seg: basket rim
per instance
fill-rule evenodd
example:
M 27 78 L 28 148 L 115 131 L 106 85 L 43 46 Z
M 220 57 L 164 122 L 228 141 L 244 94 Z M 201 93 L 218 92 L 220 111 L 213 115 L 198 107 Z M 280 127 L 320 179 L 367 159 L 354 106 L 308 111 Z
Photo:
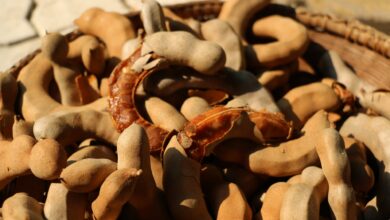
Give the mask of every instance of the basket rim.
M 294 10 L 295 14 L 293 18 L 305 25 L 308 29 L 312 29 L 319 32 L 327 32 L 355 43 L 375 52 L 379 55 L 389 59 L 390 57 L 390 36 L 378 30 L 355 19 L 343 19 L 323 13 L 313 12 L 304 7 L 299 7 L 295 8 L 283 5 L 283 6 Z M 200 1 L 194 0 L 192 1 L 163 6 L 172 9 L 189 9 L 186 11 L 196 10 L 200 11 L 207 8 L 210 13 L 210 6 L 219 11 L 212 11 L 212 13 L 218 13 L 225 0 L 206 0 Z M 21 59 L 12 66 L 3 72 L 13 74 L 21 70 L 26 65 L 40 52 L 40 48 L 38 48 Z M 70 41 L 83 34 L 83 33 L 76 29 L 65 35 Z M 138 16 L 141 12 L 138 10 L 134 10 L 124 14 L 126 16 L 130 18 L 134 16 Z M 279 4 L 271 3 L 271 5 L 277 5 Z

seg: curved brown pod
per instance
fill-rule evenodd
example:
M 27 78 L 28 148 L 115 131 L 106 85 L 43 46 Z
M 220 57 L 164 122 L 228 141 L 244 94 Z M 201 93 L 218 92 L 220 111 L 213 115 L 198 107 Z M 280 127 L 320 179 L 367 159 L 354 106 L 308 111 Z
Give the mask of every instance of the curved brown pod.
M 37 177 L 44 180 L 52 180 L 56 179 L 60 176 L 61 172 L 66 166 L 66 162 L 67 156 L 63 146 L 59 143 L 53 139 L 41 139 L 35 144 L 30 153 L 29 162 L 29 166 L 32 173 Z
M 200 183 L 200 172 L 201 164 L 196 161 L 189 158 L 184 150 L 177 140 L 176 136 L 172 136 L 164 152 L 163 159 L 163 170 L 164 168 L 163 179 L 164 191 L 167 203 L 173 218 L 173 219 L 184 220 L 200 220 L 198 219 L 208 220 L 212 219 L 207 209 Z
M 99 220 L 108 219 L 116 219 L 119 215 L 123 205 L 127 202 L 132 195 L 138 180 L 142 174 L 142 170 L 138 170 L 133 168 L 126 169 L 119 169 L 110 174 L 103 182 L 100 188 L 98 197 L 93 201 L 91 207 L 93 212 L 94 218 Z
M 38 201 L 24 193 L 18 193 L 4 201 L 2 209 L 2 216 L 5 220 L 10 219 L 25 219 L 38 220 L 42 220 L 44 219 L 42 215 L 43 207 Z
M 156 219 L 162 219 L 160 220 L 170 219 L 167 208 L 160 194 L 153 178 L 151 159 L 149 152 L 149 146 L 147 134 L 143 128 L 134 122 L 133 124 L 124 130 L 121 134 L 117 142 L 118 164 L 118 169 L 129 169 L 134 168 L 143 171 L 142 175 L 139 177 L 133 193 L 128 200 L 129 204 L 136 209 L 136 212 L 139 220 Z M 151 208 L 155 211 L 150 212 Z
M 292 129 L 289 123 L 278 113 L 270 113 L 265 111 L 257 112 L 242 108 L 228 108 L 220 106 L 211 109 L 191 120 L 178 135 L 178 141 L 184 148 L 189 156 L 190 157 L 196 160 L 200 160 L 206 155 L 208 155 L 217 144 L 228 138 L 245 138 L 250 139 L 256 142 L 264 143 L 269 142 L 288 139 L 291 135 Z
M 88 200 L 88 193 L 78 193 L 69 191 L 62 183 L 56 183 L 52 182 L 47 192 L 47 197 L 44 206 L 43 210 L 45 219 L 50 220 L 56 220 L 60 219 L 67 220 L 84 220 L 84 215 L 88 208 L 86 207 L 89 205 Z
M 291 177 L 287 183 L 291 184 L 286 192 L 285 192 L 282 204 L 280 208 L 280 219 L 320 219 L 320 205 L 326 197 L 328 193 L 328 184 L 323 172 L 320 168 L 313 166 L 309 166 L 303 170 L 301 174 Z
M 68 165 L 62 172 L 60 176 L 61 183 L 65 185 L 66 188 L 73 192 L 84 193 L 91 192 L 99 188 L 106 178 L 117 169 L 117 164 L 109 159 L 104 159 L 86 158 Z
M 34 124 L 33 130 L 35 138 L 41 139 L 51 138 L 56 140 L 64 146 L 71 145 L 84 139 L 93 137 L 115 145 L 119 135 L 115 130 L 112 124 L 111 116 L 106 112 L 90 110 L 86 110 L 84 111 L 68 111 L 58 112 L 39 118 Z
M 93 35 L 97 36 L 104 41 L 107 46 L 108 51 L 111 57 L 112 56 L 120 57 L 123 44 L 129 39 L 134 38 L 136 34 L 136 30 L 132 21 L 125 16 L 115 12 L 107 12 L 99 8 L 90 8 L 80 15 L 74 22 L 82 32 Z
M 268 220 L 276 220 L 280 219 L 280 211 L 282 206 L 283 200 L 285 194 L 288 190 L 290 186 L 290 184 L 285 182 L 276 182 L 269 187 L 265 194 L 262 207 L 258 214 L 261 215 L 261 219 Z
M 277 15 L 269 16 L 256 21 L 252 28 L 253 33 L 257 36 L 269 37 L 276 38 L 278 41 L 265 44 L 255 44 L 247 47 L 246 51 L 249 56 L 249 61 L 248 65 L 255 68 L 268 67 L 268 68 L 277 66 L 287 64 L 298 58 L 306 49 L 309 43 L 309 39 L 306 27 L 290 18 L 284 17 Z
M 206 111 L 211 108 L 211 105 L 203 98 L 197 96 L 193 96 L 188 98 L 182 103 L 180 110 L 180 111 L 184 117 L 188 120 L 190 120 L 194 118 L 200 114 Z
M 153 69 L 138 72 L 130 68 L 141 58 L 141 48 L 138 48 L 134 53 L 134 54 L 127 59 L 121 62 L 113 71 L 109 79 L 109 107 L 108 109 L 112 116 L 114 121 L 114 125 L 120 133 L 134 122 L 140 125 L 145 129 L 149 139 L 150 151 L 155 152 L 161 149 L 163 139 L 168 132 L 163 129 L 152 124 L 142 117 L 142 115 L 137 111 L 136 91 L 139 85 L 145 77 L 153 72 Z
M 343 105 L 342 101 L 338 95 L 331 86 L 318 82 L 313 83 L 309 84 L 303 86 L 297 87 L 291 90 L 280 99 L 277 103 L 278 106 L 286 117 L 287 118 L 293 121 L 295 128 L 301 128 L 305 124 L 308 119 L 318 111 L 322 109 L 326 111 L 335 111 Z
M 145 37 L 142 48 L 143 53 L 152 52 L 167 59 L 171 64 L 190 67 L 202 74 L 209 75 L 218 75 L 225 65 L 226 59 L 226 55 L 222 47 L 213 42 L 209 41 L 200 40 L 191 34 L 185 31 L 165 32 L 161 31 Z
M 322 170 L 329 184 L 328 201 L 333 214 L 336 219 L 357 219 L 357 212 L 355 204 L 356 200 L 355 197 L 355 193 L 352 187 L 351 178 L 350 164 L 348 158 L 344 145 L 343 140 L 338 131 L 332 128 L 327 128 L 320 132 L 321 136 L 316 146 L 316 150 L 321 163 Z
M 89 104 L 80 106 L 65 106 L 60 103 L 51 97 L 49 93 L 49 88 L 50 84 L 53 79 L 53 69 L 51 63 L 40 53 L 33 58 L 20 72 L 18 78 L 20 97 L 18 105 L 19 110 L 22 114 L 25 120 L 29 122 L 34 121 L 53 112 L 65 110 L 76 111 L 87 109 L 102 110 L 106 108 L 107 102 L 107 98 L 101 98 Z
M 50 61 L 53 69 L 54 80 L 58 87 L 60 95 L 61 100 L 61 104 L 67 106 L 76 106 L 81 105 L 80 97 L 79 92 L 76 85 L 76 77 L 81 74 L 81 70 L 78 69 L 69 64 L 69 61 L 66 56 L 69 50 L 69 43 L 65 37 L 59 33 L 54 32 L 46 35 L 42 39 L 41 48 L 42 54 L 46 59 Z
M 308 166 L 318 163 L 318 156 L 315 149 L 320 136 L 319 134 L 322 130 L 331 126 L 327 118 L 328 116 L 325 111 L 319 111 L 309 119 L 302 130 L 303 135 L 298 138 L 279 143 L 273 144 L 257 149 L 249 149 L 244 146 L 234 147 L 233 149 L 229 149 L 222 146 L 218 146 L 213 153 L 220 159 L 226 162 L 230 162 L 242 165 L 255 174 L 272 176 L 275 177 L 284 177 L 294 175 L 299 173 Z
M 363 142 L 372 153 L 377 160 L 380 161 L 379 177 L 376 181 L 378 182 L 377 189 L 377 199 L 376 203 L 379 212 L 386 218 L 390 218 L 390 210 L 388 209 L 390 202 L 390 180 L 389 176 L 390 170 L 390 161 L 389 157 L 390 141 L 390 122 L 386 118 L 378 116 L 372 117 L 360 113 L 355 116 L 349 117 L 344 123 L 340 129 L 340 134 L 344 136 L 352 136 L 358 140 Z

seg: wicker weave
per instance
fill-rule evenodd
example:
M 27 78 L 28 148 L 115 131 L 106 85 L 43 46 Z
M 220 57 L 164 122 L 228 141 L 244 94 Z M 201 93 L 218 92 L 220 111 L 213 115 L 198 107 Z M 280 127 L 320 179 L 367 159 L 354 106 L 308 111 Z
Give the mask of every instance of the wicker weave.
M 327 49 L 332 49 L 339 53 L 342 59 L 352 67 L 353 67 L 358 76 L 382 89 L 390 90 L 390 77 L 388 72 L 390 69 L 390 37 L 385 34 L 380 32 L 369 26 L 363 24 L 355 20 L 343 20 L 323 14 L 312 13 L 302 7 L 295 10 L 281 6 L 277 6 L 276 13 L 292 17 L 308 27 L 311 40 Z M 217 17 L 222 6 L 223 2 L 216 0 L 209 0 L 202 2 L 191 2 L 169 6 L 174 12 L 183 17 L 192 17 L 202 21 Z M 21 68 L 27 64 L 39 51 L 39 49 L 24 58 L 8 70 L 16 76 Z M 79 31 L 75 31 L 67 35 L 68 39 L 71 40 L 80 35 Z M 126 16 L 130 18 L 138 17 L 139 12 L 132 12 Z M 284 7 L 284 11 L 279 9 Z

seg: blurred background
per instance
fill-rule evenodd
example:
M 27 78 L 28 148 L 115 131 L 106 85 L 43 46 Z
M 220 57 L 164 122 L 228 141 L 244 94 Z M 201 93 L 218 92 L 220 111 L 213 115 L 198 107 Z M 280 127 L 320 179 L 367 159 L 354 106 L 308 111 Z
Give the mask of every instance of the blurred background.
M 4 71 L 8 69 L 22 57 L 39 47 L 40 42 L 39 38 L 47 32 L 59 31 L 63 33 L 67 33 L 73 29 L 73 20 L 79 16 L 86 9 L 92 7 L 101 7 L 108 11 L 115 11 L 121 13 L 125 13 L 130 11 L 139 9 L 141 5 L 141 0 L 0 0 L 1 5 L 0 10 L 0 34 L 0 71 Z M 358 19 L 364 23 L 368 24 L 390 35 L 390 0 L 272 0 L 273 2 L 283 4 L 294 6 L 304 6 L 314 11 L 330 14 L 338 17 L 350 19 Z M 158 0 L 162 5 L 167 5 L 186 2 L 195 0 Z

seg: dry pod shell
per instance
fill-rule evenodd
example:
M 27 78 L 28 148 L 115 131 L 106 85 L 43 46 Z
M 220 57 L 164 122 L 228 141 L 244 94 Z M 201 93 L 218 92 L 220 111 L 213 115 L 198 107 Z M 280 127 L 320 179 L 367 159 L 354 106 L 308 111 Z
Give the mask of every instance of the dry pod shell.
M 292 128 L 290 124 L 284 120 L 283 116 L 277 113 L 271 113 L 264 111 L 257 112 L 242 108 L 215 107 L 192 119 L 178 135 L 178 141 L 184 148 L 189 156 L 190 157 L 196 160 L 201 160 L 204 156 L 208 155 L 217 144 L 228 138 L 247 138 L 260 143 L 265 143 L 286 140 L 292 135 Z

